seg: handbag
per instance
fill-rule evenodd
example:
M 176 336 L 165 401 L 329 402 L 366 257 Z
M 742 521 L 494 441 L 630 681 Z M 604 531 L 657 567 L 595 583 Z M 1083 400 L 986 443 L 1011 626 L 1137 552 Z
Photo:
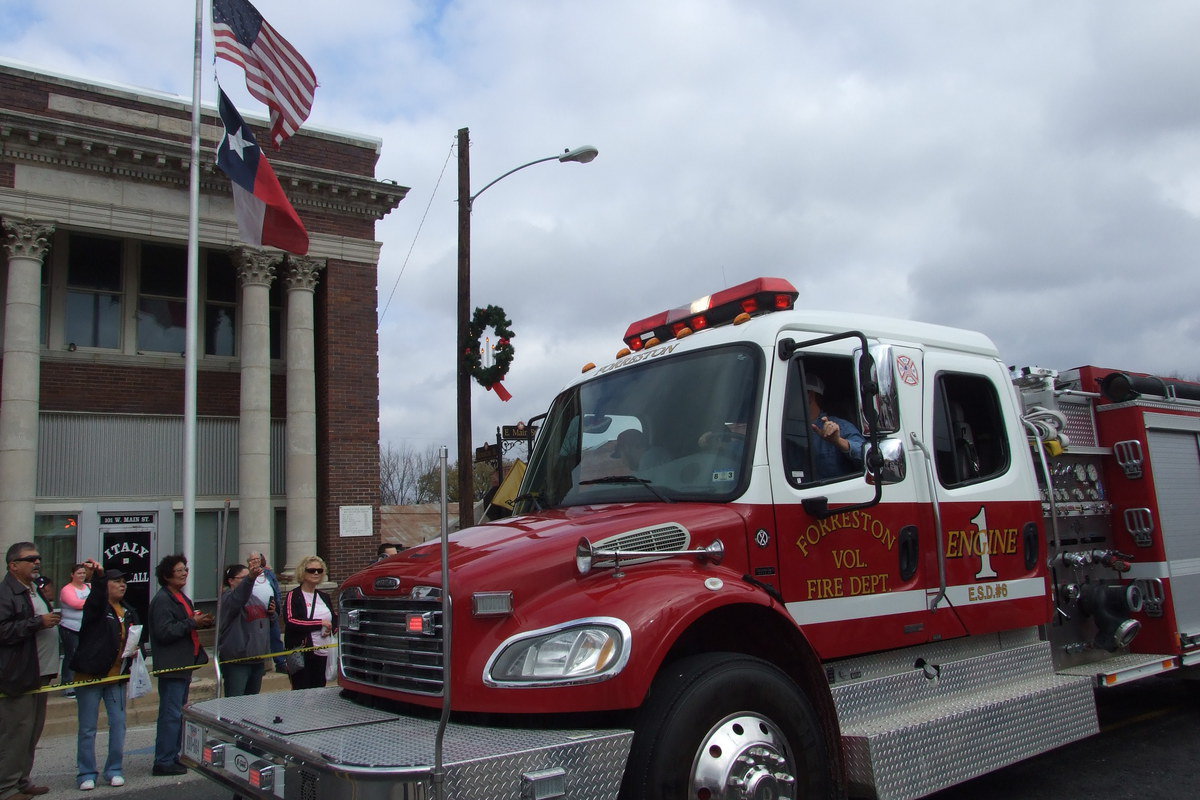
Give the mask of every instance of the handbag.
M 304 654 L 300 652 L 289 652 L 284 658 L 284 669 L 287 674 L 292 675 L 297 673 L 303 669 L 305 663 L 304 658 Z

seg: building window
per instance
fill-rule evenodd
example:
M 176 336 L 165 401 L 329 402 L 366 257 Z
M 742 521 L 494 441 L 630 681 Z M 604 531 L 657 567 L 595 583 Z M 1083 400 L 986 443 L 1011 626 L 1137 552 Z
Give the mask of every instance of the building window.
M 47 346 L 49 341 L 50 315 L 49 303 L 50 299 L 50 274 L 51 254 L 48 249 L 41 264 L 40 293 L 40 342 L 42 346 Z
M 284 299 L 283 277 L 277 275 L 271 284 L 269 292 L 269 319 L 270 359 L 282 359 L 282 310 Z
M 186 352 L 188 249 L 179 244 L 61 232 L 59 259 L 44 259 L 42 294 L 42 343 L 46 348 L 72 351 L 80 348 L 109 349 L 125 355 L 181 356 Z M 230 251 L 201 248 L 199 268 L 199 345 L 203 357 L 230 359 L 239 356 L 238 326 L 241 288 Z M 278 360 L 283 356 L 284 291 L 280 277 L 269 287 L 270 358 Z
M 116 349 L 121 347 L 122 296 L 122 240 L 76 235 L 71 235 L 68 258 L 65 332 L 68 343 L 80 347 Z
M 186 350 L 186 311 L 187 253 L 185 248 L 158 244 L 142 243 L 139 274 L 139 288 L 137 319 L 137 347 L 139 351 L 181 353 Z
M 226 356 L 231 357 L 236 355 L 236 312 L 238 293 L 236 270 L 228 254 L 223 252 L 209 251 L 206 260 L 205 355 Z
M 243 562 L 240 554 L 240 540 L 237 511 L 230 512 L 225 537 L 225 552 L 220 559 L 217 554 L 222 511 L 196 509 L 194 523 L 195 546 L 191 566 L 191 576 L 193 580 L 192 596 L 194 600 L 205 602 L 216 600 L 220 595 L 223 573 L 227 566 Z M 175 512 L 175 531 L 183 531 L 182 513 Z
M 77 516 L 73 514 L 48 514 L 40 513 L 35 515 L 34 526 L 34 541 L 42 558 L 42 575 L 53 580 L 59 589 L 71 580 L 71 568 L 76 561 L 77 541 Z

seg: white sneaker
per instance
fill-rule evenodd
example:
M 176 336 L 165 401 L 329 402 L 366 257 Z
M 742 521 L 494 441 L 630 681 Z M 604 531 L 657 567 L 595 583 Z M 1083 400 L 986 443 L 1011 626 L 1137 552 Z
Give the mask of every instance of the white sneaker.
M 112 777 L 109 781 L 110 785 L 114 787 L 121 787 L 125 785 L 125 780 L 123 776 L 118 775 Z
M 80 783 L 78 788 L 82 791 L 89 791 L 95 789 L 95 780 L 89 779 Z

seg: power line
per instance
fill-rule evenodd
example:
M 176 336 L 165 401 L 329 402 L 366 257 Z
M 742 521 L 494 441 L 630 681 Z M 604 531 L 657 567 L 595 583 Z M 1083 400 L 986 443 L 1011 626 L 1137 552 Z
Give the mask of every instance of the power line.
M 378 324 L 381 325 L 389 308 L 399 282 L 409 262 L 414 248 L 434 200 L 443 177 L 451 155 L 454 151 L 455 145 L 453 141 L 428 203 L 401 268 L 390 292 L 386 303 L 380 314 Z

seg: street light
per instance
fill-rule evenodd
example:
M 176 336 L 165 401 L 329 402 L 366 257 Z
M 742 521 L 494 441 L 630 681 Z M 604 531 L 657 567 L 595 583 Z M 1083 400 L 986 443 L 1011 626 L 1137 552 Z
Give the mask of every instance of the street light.
M 465 355 L 468 348 L 470 317 L 470 217 L 474 201 L 486 190 L 501 180 L 526 167 L 549 161 L 588 163 L 598 155 L 598 150 L 591 146 L 584 146 L 526 163 L 512 169 L 490 182 L 473 195 L 470 190 L 469 130 L 465 128 L 458 130 L 458 302 L 457 421 L 459 480 L 459 528 L 463 529 L 474 525 L 473 504 L 473 454 L 471 443 L 470 375 L 465 366 Z

